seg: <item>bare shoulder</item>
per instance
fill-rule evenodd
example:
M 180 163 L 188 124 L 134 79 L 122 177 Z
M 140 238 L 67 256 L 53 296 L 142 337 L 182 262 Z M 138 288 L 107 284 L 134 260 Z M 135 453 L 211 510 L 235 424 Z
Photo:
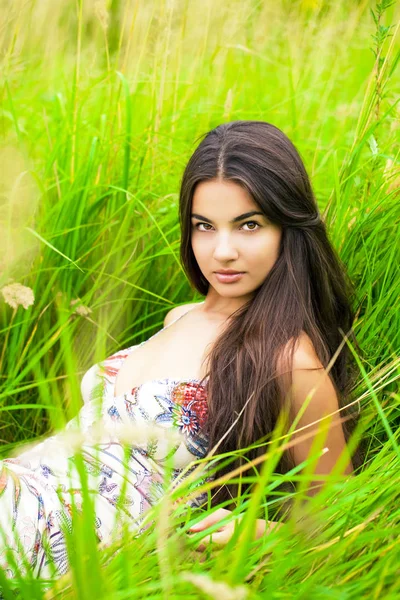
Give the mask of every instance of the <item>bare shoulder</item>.
M 330 375 L 323 366 L 317 354 L 313 343 L 309 336 L 303 331 L 297 339 L 294 346 L 293 361 L 291 368 L 291 378 L 288 377 L 290 369 L 285 359 L 288 355 L 283 352 L 279 357 L 278 364 L 279 373 L 282 377 L 284 385 L 290 387 L 292 391 L 292 407 L 295 412 L 301 408 L 306 398 L 311 393 L 310 399 L 307 410 L 307 418 L 312 421 L 316 421 L 327 411 L 332 413 L 338 410 L 338 400 L 335 387 Z M 300 422 L 304 424 L 304 419 Z
M 296 343 L 293 358 L 293 369 L 307 369 L 324 368 L 320 361 L 316 353 L 315 348 L 309 336 L 303 331 L 302 331 Z
M 164 325 L 165 327 L 196 306 L 200 306 L 201 302 L 197 303 L 190 303 L 178 306 L 171 309 L 166 315 L 164 321 Z
M 313 369 L 324 369 L 318 357 L 313 343 L 308 335 L 303 330 L 295 342 L 293 356 L 292 370 Z M 289 343 L 280 355 L 278 362 L 278 371 L 282 373 L 287 372 L 285 360 L 289 346 Z

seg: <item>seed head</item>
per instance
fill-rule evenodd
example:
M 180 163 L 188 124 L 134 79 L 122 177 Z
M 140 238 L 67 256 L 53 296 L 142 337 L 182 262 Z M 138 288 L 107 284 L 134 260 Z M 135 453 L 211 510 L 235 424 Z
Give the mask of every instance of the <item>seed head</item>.
M 17 309 L 20 304 L 24 309 L 26 309 L 34 303 L 34 294 L 32 289 L 28 287 L 18 283 L 14 283 L 7 285 L 0 290 L 6 303 L 13 308 Z
M 70 305 L 72 306 L 77 305 L 74 311 L 77 314 L 84 317 L 88 317 L 92 312 L 92 309 L 82 304 L 80 299 L 78 298 L 76 299 L 71 300 Z

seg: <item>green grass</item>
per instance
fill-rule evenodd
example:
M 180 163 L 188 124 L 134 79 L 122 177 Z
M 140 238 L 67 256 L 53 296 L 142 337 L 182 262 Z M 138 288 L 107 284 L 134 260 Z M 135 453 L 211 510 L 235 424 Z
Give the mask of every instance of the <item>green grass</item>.
M 85 370 L 114 351 L 145 340 L 161 327 L 165 313 L 176 304 L 198 300 L 179 265 L 178 191 L 181 174 L 200 134 L 223 122 L 236 119 L 263 119 L 281 128 L 297 146 L 306 165 L 333 242 L 356 285 L 358 313 L 355 330 L 362 352 L 356 391 L 365 419 L 366 466 L 354 479 L 334 482 L 312 502 L 312 515 L 300 525 L 291 522 L 254 544 L 239 538 L 223 549 L 205 553 L 201 562 L 185 532 L 188 525 L 203 514 L 177 510 L 170 514 L 170 496 L 154 510 L 155 523 L 144 535 L 107 548 L 97 548 L 90 534 L 90 510 L 75 531 L 78 554 L 71 553 L 72 571 L 46 594 L 65 598 L 256 597 L 314 599 L 397 598 L 400 594 L 397 540 L 400 533 L 399 495 L 400 335 L 398 262 L 400 246 L 399 87 L 399 4 L 388 2 L 301 0 L 279 2 L 246 0 L 192 2 L 188 0 L 138 2 L 113 0 L 108 3 L 16 0 L 0 3 L 1 101 L 0 288 L 14 281 L 34 289 L 35 301 L 31 307 L 13 309 L 0 298 L 0 439 L 3 458 L 23 443 L 61 428 L 81 407 L 79 384 Z M 247 528 L 251 528 L 264 491 L 271 493 L 278 481 L 272 470 L 280 446 L 271 450 L 260 496 L 244 507 Z M 44 598 L 40 582 L 21 577 L 16 580 L 23 598 Z M 71 301 L 78 299 L 92 311 L 80 316 Z M 14 597 L 2 575 L 5 597 Z M 233 586 L 235 592 L 221 591 L 217 584 Z

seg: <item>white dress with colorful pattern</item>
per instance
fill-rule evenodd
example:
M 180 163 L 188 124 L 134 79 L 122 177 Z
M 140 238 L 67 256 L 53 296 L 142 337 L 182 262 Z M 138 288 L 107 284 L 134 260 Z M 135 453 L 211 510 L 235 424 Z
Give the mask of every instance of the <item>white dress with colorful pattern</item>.
M 124 361 L 142 343 L 111 355 L 103 362 L 93 366 L 85 375 L 81 386 L 84 404 L 78 415 L 67 424 L 65 430 L 26 450 L 16 457 L 0 461 L 0 566 L 9 578 L 14 576 L 13 566 L 7 560 L 6 549 L 11 548 L 20 566 L 22 554 L 26 558 L 36 577 L 48 577 L 51 573 L 49 569 L 49 552 L 59 575 L 69 570 L 65 539 L 61 527 L 63 523 L 70 531 L 73 527 L 71 497 L 78 510 L 82 507 L 81 479 L 76 468 L 73 445 L 65 444 L 65 434 L 76 432 L 85 440 L 99 424 L 106 426 L 107 433 L 96 444 L 83 442 L 82 453 L 90 490 L 95 492 L 94 499 L 97 539 L 106 543 L 114 538 L 121 525 L 115 518 L 122 513 L 117 507 L 123 500 L 122 511 L 140 534 L 140 516 L 158 500 L 163 492 L 164 472 L 166 465 L 171 466 L 173 479 L 196 458 L 203 458 L 207 452 L 207 437 L 204 432 L 207 415 L 207 381 L 203 384 L 197 379 L 182 380 L 165 379 L 148 381 L 132 389 L 129 393 L 114 396 L 116 377 Z M 152 430 L 151 438 L 126 446 L 112 431 L 125 423 Z M 171 442 L 165 439 L 166 428 L 177 433 L 177 441 L 171 451 Z M 200 505 L 204 498 L 199 496 L 189 505 Z

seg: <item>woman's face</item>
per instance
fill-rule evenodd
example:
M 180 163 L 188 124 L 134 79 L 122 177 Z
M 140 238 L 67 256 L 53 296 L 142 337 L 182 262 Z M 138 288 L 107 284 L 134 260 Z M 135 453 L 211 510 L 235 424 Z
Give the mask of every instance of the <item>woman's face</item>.
M 281 238 L 281 227 L 271 223 L 261 211 L 248 192 L 238 184 L 228 180 L 222 181 L 212 180 L 199 183 L 196 187 L 193 198 L 191 219 L 192 223 L 191 244 L 200 270 L 218 296 L 247 301 L 262 284 L 278 257 Z M 216 271 L 230 269 L 244 273 L 235 281 L 225 282 L 218 278 Z

